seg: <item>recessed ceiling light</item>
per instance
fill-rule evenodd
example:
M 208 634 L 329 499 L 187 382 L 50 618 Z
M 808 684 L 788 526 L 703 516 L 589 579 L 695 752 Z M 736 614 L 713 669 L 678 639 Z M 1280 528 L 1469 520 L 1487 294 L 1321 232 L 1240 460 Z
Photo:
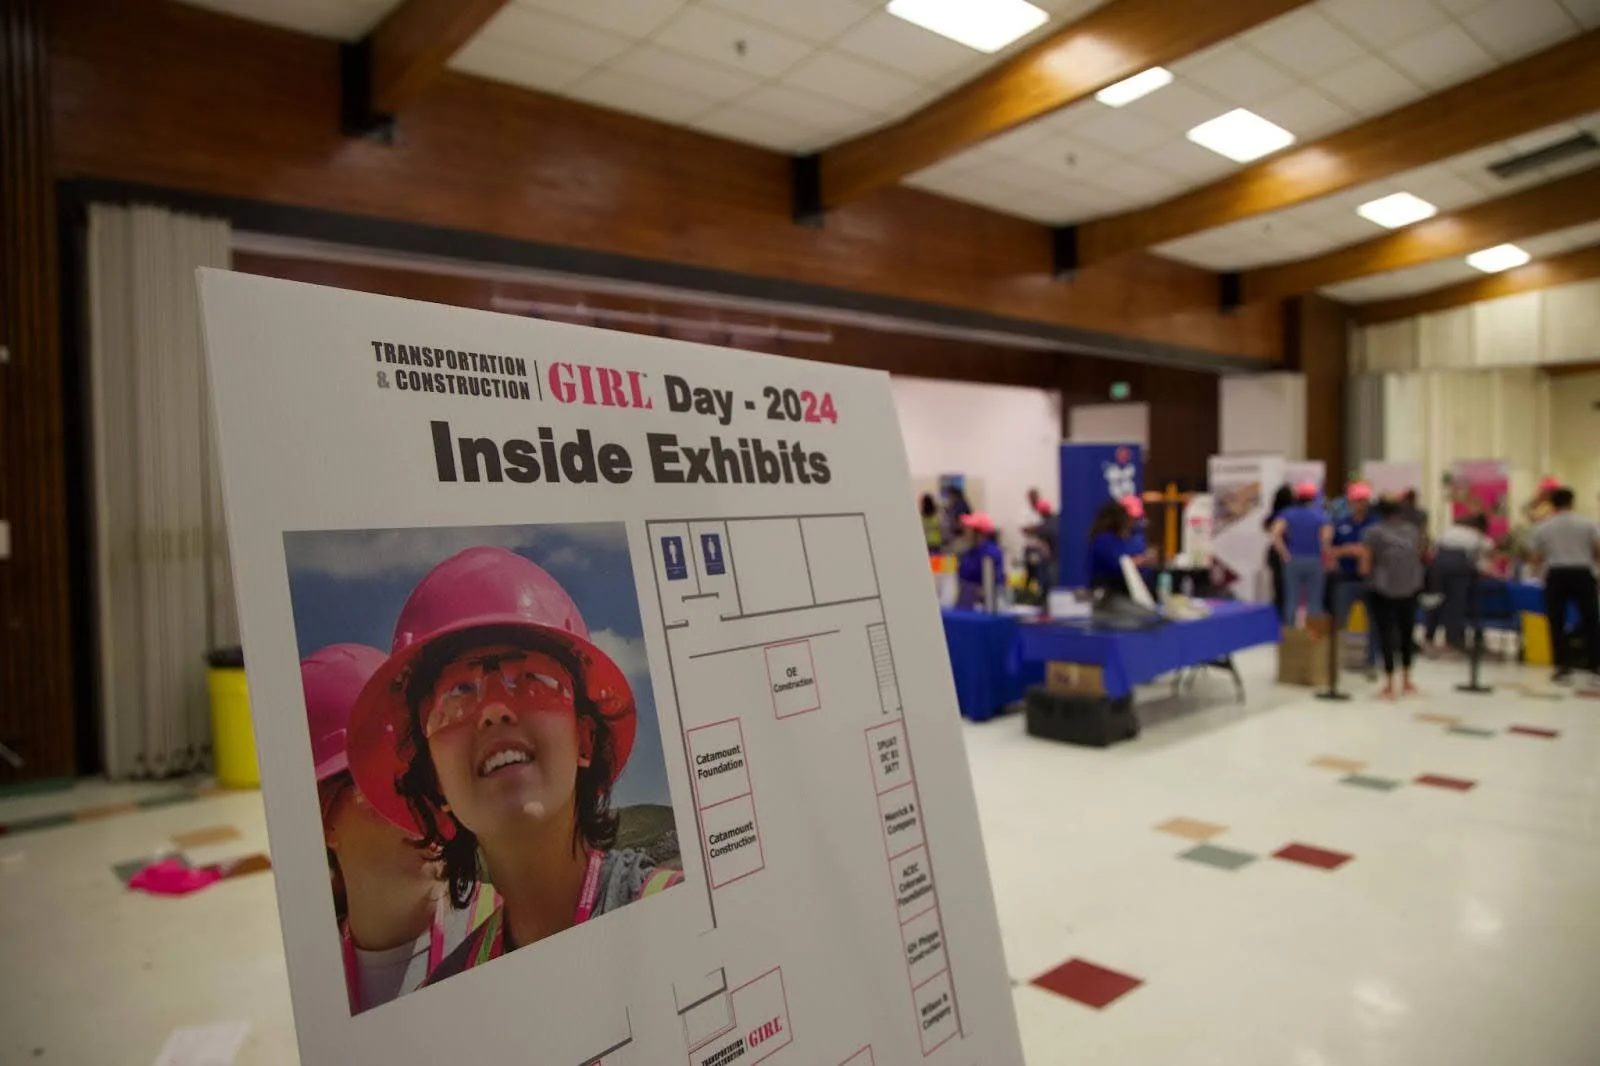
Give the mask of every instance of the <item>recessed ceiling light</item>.
M 887 9 L 890 14 L 985 53 L 994 53 L 1048 21 L 1048 13 L 1025 0 L 890 0 Z
M 1485 273 L 1496 273 L 1528 263 L 1532 257 L 1526 251 L 1515 245 L 1506 243 L 1476 252 L 1466 257 L 1466 262 L 1476 269 Z
M 1193 142 L 1238 162 L 1248 162 L 1276 151 L 1294 142 L 1295 136 L 1286 130 L 1246 109 L 1240 108 L 1203 123 L 1188 131 L 1187 138 Z
M 1432 204 L 1407 192 L 1398 192 L 1363 204 L 1355 209 L 1360 216 L 1385 228 L 1396 229 L 1433 216 L 1437 213 L 1437 208 Z
M 1173 80 L 1173 75 L 1165 68 L 1156 66 L 1107 87 L 1096 93 L 1096 99 L 1105 105 L 1115 108 L 1121 107 L 1170 84 Z

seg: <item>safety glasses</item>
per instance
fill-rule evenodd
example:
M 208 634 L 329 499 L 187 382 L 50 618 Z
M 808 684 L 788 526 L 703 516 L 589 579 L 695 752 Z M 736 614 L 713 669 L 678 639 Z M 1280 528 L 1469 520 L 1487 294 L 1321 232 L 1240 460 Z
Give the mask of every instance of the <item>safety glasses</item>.
M 441 731 L 467 722 L 486 702 L 497 694 L 509 708 L 517 712 L 575 711 L 575 700 L 571 676 L 564 667 L 547 655 L 518 650 L 455 660 L 444 669 L 436 682 L 424 727 L 424 737 L 431 738 Z

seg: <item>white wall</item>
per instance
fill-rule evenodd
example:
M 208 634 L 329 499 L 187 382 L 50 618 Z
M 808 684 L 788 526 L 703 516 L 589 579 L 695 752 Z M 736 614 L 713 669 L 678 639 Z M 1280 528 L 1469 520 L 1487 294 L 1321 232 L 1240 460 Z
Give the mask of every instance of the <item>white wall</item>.
M 1305 459 L 1306 439 L 1306 381 L 1304 375 L 1295 373 L 1268 373 L 1226 376 L 1220 379 L 1220 447 L 1222 455 L 1271 454 L 1294 460 Z
M 890 383 L 913 476 L 921 488 L 930 488 L 940 474 L 962 473 L 979 482 L 973 505 L 990 513 L 1000 527 L 1002 543 L 1010 554 L 1021 549 L 1020 529 L 1027 517 L 1026 491 L 1034 486 L 1054 505 L 1058 504 L 1061 415 L 1058 394 L 1048 390 L 951 382 L 896 376 Z
M 1550 474 L 1560 479 L 1577 493 L 1577 509 L 1593 517 L 1600 516 L 1600 436 L 1600 412 L 1595 406 L 1600 400 L 1600 372 L 1550 379 Z
M 1073 406 L 1068 413 L 1069 438 L 1073 443 L 1088 444 L 1137 444 L 1148 450 L 1149 434 L 1149 407 L 1142 403 L 1111 403 Z

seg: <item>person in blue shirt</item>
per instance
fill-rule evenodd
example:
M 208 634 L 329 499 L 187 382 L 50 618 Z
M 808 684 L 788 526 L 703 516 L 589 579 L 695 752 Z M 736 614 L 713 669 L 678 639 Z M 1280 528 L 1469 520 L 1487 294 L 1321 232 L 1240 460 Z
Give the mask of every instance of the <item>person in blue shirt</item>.
M 1324 601 L 1325 580 L 1324 557 L 1331 545 L 1332 529 L 1327 515 L 1317 503 L 1318 487 L 1310 481 L 1295 486 L 1296 504 L 1283 512 L 1272 526 L 1273 545 L 1284 564 L 1284 590 L 1280 608 L 1283 624 L 1291 627 L 1295 624 L 1298 608 L 1304 601 L 1308 618 L 1325 614 Z
M 1089 587 L 1112 593 L 1128 595 L 1128 587 L 1120 564 L 1124 556 L 1136 554 L 1132 551 L 1133 519 L 1120 501 L 1108 500 L 1098 511 L 1089 531 Z
M 992 565 L 994 588 L 999 589 L 1006 580 L 1004 554 L 998 542 L 995 523 L 986 512 L 964 515 L 960 522 L 969 535 L 969 546 L 959 555 L 957 571 L 959 590 L 957 605 L 963 609 L 971 609 L 981 604 L 983 599 L 984 564 L 986 560 Z
M 1332 600 L 1336 625 L 1342 629 L 1347 625 L 1350 610 L 1356 602 L 1366 602 L 1366 588 L 1360 572 L 1363 534 L 1378 520 L 1371 507 L 1373 491 L 1370 485 L 1356 481 L 1347 488 L 1346 497 L 1349 507 L 1347 512 L 1333 527 L 1331 553 L 1335 568 L 1328 573 L 1332 583 Z M 1369 672 L 1375 672 L 1377 655 L 1376 628 L 1372 622 L 1369 607 L 1365 666 Z

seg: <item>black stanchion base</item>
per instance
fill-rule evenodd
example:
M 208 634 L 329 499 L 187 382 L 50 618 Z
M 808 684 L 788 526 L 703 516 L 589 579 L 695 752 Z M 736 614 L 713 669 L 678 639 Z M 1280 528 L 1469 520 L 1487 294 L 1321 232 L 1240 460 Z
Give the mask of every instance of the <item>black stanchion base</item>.
M 1316 693 L 1315 698 L 1319 700 L 1344 702 L 1353 698 L 1350 694 L 1334 690 L 1329 690 Z
M 1455 690 L 1459 692 L 1477 694 L 1489 694 L 1495 690 L 1490 686 L 1486 686 L 1475 683 L 1455 686 Z

